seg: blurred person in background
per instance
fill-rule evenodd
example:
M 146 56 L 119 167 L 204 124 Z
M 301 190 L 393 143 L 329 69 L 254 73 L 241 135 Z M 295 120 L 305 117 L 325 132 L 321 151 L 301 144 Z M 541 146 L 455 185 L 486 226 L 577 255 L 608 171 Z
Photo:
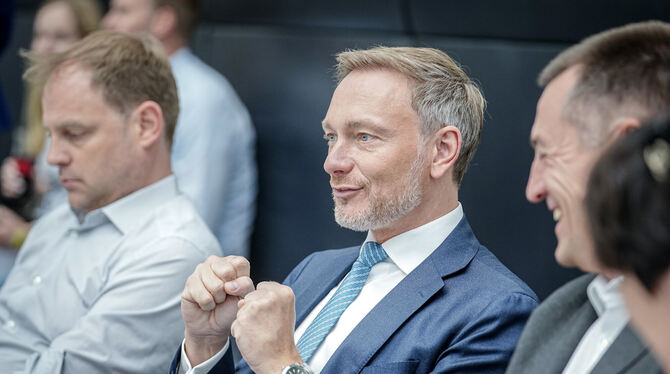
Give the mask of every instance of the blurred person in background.
M 624 274 L 621 289 L 634 326 L 641 334 L 663 365 L 666 373 L 670 373 L 670 261 L 670 122 L 668 117 L 643 127 L 612 146 L 596 164 L 590 178 L 586 201 L 586 206 L 596 254 L 603 265 Z
M 48 144 L 42 122 L 41 90 L 28 83 L 23 115 L 25 124 L 17 129 L 12 153 L 17 156 L 4 159 L 0 171 L 0 193 L 2 197 L 0 208 L 0 248 L 0 280 L 1 284 L 13 262 L 15 254 L 11 249 L 19 249 L 32 225 L 31 220 L 38 218 L 66 201 L 66 191 L 60 186 L 57 168 L 47 164 L 46 159 Z M 76 42 L 97 29 L 102 16 L 102 10 L 98 0 L 48 0 L 43 3 L 36 12 L 33 35 L 30 50 L 38 54 L 61 52 Z
M 256 183 L 255 146 L 255 133 L 248 112 L 232 87 L 224 77 L 193 54 L 188 47 L 188 39 L 196 24 L 199 5 L 199 0 L 111 0 L 109 11 L 103 19 L 103 28 L 126 32 L 149 33 L 160 41 L 169 57 L 177 84 L 181 110 L 175 135 L 172 156 L 173 169 L 181 190 L 192 199 L 198 211 L 218 238 L 224 253 L 249 257 L 249 239 L 255 214 Z

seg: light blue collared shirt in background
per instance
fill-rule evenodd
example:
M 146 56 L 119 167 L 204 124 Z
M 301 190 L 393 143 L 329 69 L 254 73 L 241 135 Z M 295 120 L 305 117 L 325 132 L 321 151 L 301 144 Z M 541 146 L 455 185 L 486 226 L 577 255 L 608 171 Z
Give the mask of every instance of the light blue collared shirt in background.
M 254 151 L 255 147 L 255 133 L 248 112 L 230 84 L 223 76 L 200 60 L 186 48 L 181 48 L 169 58 L 177 84 L 180 107 L 180 112 L 172 149 L 172 167 L 181 191 L 191 198 L 197 210 L 218 239 L 225 255 L 236 254 L 249 258 L 249 239 L 255 213 L 256 184 L 257 176 Z

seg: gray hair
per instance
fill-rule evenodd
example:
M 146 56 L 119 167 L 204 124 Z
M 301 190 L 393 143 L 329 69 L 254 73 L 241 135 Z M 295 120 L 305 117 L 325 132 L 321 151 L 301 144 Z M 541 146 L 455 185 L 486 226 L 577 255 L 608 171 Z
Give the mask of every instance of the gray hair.
M 670 112 L 670 24 L 656 21 L 648 21 L 611 29 L 589 37 L 559 54 L 542 71 L 538 80 L 539 86 L 544 86 L 571 67 L 577 67 L 579 77 L 563 108 L 563 117 L 580 130 L 581 139 L 585 144 L 595 146 L 602 144 L 610 134 L 617 118 L 624 117 L 633 117 L 643 121 L 651 117 Z
M 420 133 L 425 139 L 446 125 L 452 125 L 460 130 L 462 137 L 461 153 L 454 166 L 454 181 L 460 184 L 469 163 L 477 149 L 481 136 L 485 100 L 476 84 L 471 80 L 456 62 L 443 52 L 433 48 L 387 47 L 376 47 L 368 50 L 351 50 L 339 53 L 337 57 L 337 78 L 339 83 L 352 71 L 356 69 L 384 68 L 394 70 L 408 76 L 413 82 L 412 107 L 417 113 L 422 125 Z

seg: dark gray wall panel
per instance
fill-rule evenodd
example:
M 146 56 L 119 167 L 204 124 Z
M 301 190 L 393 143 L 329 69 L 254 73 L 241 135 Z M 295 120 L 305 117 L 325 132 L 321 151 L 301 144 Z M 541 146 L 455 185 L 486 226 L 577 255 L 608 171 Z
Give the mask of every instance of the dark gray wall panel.
M 670 20 L 670 2 L 655 0 L 512 0 L 501 1 L 481 0 L 411 0 L 409 9 L 411 27 L 418 33 L 468 37 L 546 41 L 577 41 L 593 33 L 623 24 L 651 19 Z
M 276 1 L 256 0 L 237 0 L 233 1 L 205 0 L 203 4 L 202 18 L 207 21 L 222 23 L 267 24 L 277 26 L 289 26 L 331 28 L 350 28 L 380 30 L 400 32 L 405 30 L 405 24 L 403 8 L 405 2 L 401 0 L 351 0 L 329 1 L 297 0 Z

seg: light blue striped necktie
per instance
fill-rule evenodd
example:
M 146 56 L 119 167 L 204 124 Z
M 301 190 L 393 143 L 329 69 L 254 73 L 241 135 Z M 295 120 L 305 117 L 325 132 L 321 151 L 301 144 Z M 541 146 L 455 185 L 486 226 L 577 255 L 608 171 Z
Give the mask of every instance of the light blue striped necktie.
M 372 267 L 377 263 L 386 259 L 388 255 L 379 243 L 373 242 L 366 242 L 361 253 L 357 259 L 353 264 L 351 270 L 346 276 L 333 296 L 315 318 L 308 327 L 297 343 L 297 347 L 304 362 L 308 362 L 313 354 L 336 323 L 343 312 L 358 295 L 366 281 Z

